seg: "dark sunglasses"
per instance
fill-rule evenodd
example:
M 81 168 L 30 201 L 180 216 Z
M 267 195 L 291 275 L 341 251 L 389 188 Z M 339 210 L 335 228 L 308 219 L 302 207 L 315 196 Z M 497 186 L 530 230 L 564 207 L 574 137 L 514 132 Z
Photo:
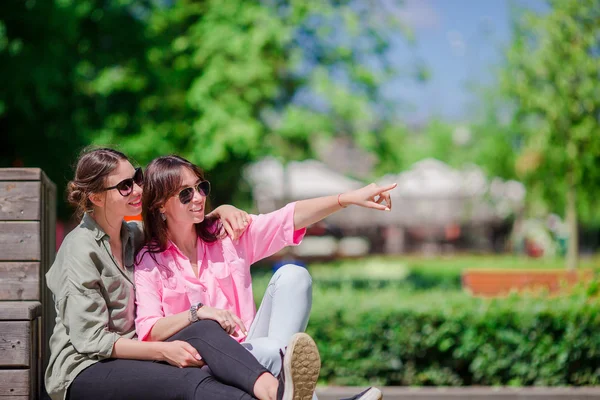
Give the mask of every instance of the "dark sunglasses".
M 211 189 L 209 181 L 200 181 L 196 186 L 190 187 L 185 188 L 180 191 L 178 195 L 180 202 L 185 205 L 191 202 L 193 198 L 194 194 L 194 190 L 198 191 L 202 196 L 207 197 L 210 193 L 210 189 Z
M 143 186 L 144 175 L 143 174 L 142 168 L 139 167 L 135 169 L 134 177 L 123 180 L 116 185 L 108 188 L 104 188 L 104 191 L 115 189 L 117 189 L 123 197 L 129 196 L 132 192 L 134 187 L 134 183 L 141 187 Z

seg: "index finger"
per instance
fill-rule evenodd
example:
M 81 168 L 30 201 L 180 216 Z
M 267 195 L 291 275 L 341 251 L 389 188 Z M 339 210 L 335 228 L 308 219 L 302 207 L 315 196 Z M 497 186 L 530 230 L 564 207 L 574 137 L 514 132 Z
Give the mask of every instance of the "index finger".
M 228 221 L 224 220 L 223 219 L 222 224 L 223 226 L 229 236 L 232 240 L 234 240 L 236 239 L 234 231 Z
M 379 194 L 389 191 L 397 187 L 397 183 L 393 183 L 385 186 L 378 187 L 376 193 Z
M 244 335 L 247 335 L 247 331 L 245 326 L 242 320 L 236 315 L 232 315 L 233 318 L 235 323 L 239 326 L 241 330 Z

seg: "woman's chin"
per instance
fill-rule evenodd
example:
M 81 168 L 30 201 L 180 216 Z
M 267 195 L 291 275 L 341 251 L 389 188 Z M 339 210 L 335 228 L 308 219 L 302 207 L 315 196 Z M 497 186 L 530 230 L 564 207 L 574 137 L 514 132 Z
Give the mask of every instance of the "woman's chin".
M 131 217 L 140 215 L 142 211 L 142 207 L 140 205 L 139 207 L 130 205 L 128 208 L 127 216 L 131 216 Z

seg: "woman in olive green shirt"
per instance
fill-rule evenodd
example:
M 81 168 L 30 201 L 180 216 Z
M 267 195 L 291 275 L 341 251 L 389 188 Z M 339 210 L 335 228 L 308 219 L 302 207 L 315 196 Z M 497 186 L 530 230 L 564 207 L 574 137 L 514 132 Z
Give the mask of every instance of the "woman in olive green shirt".
M 283 374 L 277 380 L 244 348 L 228 335 L 216 322 L 208 320 L 197 322 L 186 329 L 194 340 L 194 346 L 182 340 L 159 342 L 138 342 L 135 337 L 134 313 L 133 256 L 142 239 L 142 231 L 136 223 L 126 223 L 122 218 L 140 213 L 143 176 L 141 169 L 134 169 L 124 154 L 111 149 L 97 149 L 83 154 L 78 161 L 75 179 L 69 183 L 68 198 L 83 215 L 81 223 L 65 238 L 54 263 L 46 275 L 48 286 L 53 292 L 57 314 L 56 323 L 50 342 L 51 357 L 45 376 L 46 388 L 52 399 L 185 399 L 294 399 L 294 385 L 317 378 L 291 369 L 287 381 Z M 302 344 L 286 362 L 293 369 L 296 359 L 317 350 L 310 338 L 302 337 Z M 215 228 L 221 228 L 220 222 L 215 220 Z M 201 368 L 206 363 L 212 369 Z

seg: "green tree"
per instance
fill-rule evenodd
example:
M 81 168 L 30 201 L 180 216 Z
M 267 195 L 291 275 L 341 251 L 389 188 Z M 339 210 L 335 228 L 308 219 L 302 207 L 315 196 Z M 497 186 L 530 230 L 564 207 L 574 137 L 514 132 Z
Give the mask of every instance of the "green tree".
M 41 166 L 61 188 L 72 173 L 69 168 L 78 150 L 88 143 L 118 146 L 142 165 L 158 155 L 176 152 L 204 167 L 213 176 L 216 202 L 239 200 L 234 195 L 244 189 L 240 171 L 244 165 L 268 153 L 288 160 L 311 156 L 320 136 L 348 135 L 369 151 L 381 151 L 394 136 L 372 134 L 388 124 L 393 112 L 379 94 L 379 87 L 394 71 L 386 57 L 390 37 L 405 31 L 396 18 L 398 5 L 389 1 L 286 0 L 245 1 L 191 0 L 160 1 L 156 0 L 8 0 L 0 3 L 0 67 L 7 84 L 0 85 L 1 165 Z
M 507 53 L 507 64 L 502 76 L 502 87 L 515 104 L 515 119 L 524 137 L 524 141 L 516 169 L 529 183 L 531 193 L 540 195 L 554 211 L 563 208 L 570 233 L 567 260 L 567 267 L 575 268 L 578 261 L 578 219 L 582 216 L 587 219 L 598 217 L 598 184 L 600 180 L 600 79 L 600 2 L 596 0 L 561 0 L 548 2 L 551 7 L 548 13 L 540 14 L 526 12 L 515 22 L 513 41 Z
M 138 108 L 132 112 L 114 108 L 96 141 L 100 143 L 118 143 L 142 163 L 165 153 L 176 152 L 194 161 L 214 176 L 217 202 L 229 201 L 243 186 L 240 173 L 243 166 L 267 154 L 275 155 L 287 160 L 314 156 L 316 145 L 323 136 L 348 135 L 369 151 L 378 151 L 382 138 L 372 132 L 392 114 L 379 95 L 379 87 L 393 71 L 386 59 L 389 37 L 403 28 L 383 2 L 366 3 L 351 1 L 293 0 L 289 1 L 201 1 L 179 0 L 168 6 L 153 8 L 148 20 L 147 67 L 131 75 L 143 83 Z M 104 103 L 108 105 L 126 89 L 121 84 L 111 88 L 110 76 L 98 75 Z
M 101 0 L 62 0 L 42 1 L 7 0 L 0 2 L 0 69 L 2 80 L 0 87 L 0 166 L 22 166 L 41 167 L 59 187 L 59 200 L 63 200 L 63 188 L 72 175 L 71 166 L 80 150 L 91 142 L 95 131 L 101 128 L 109 114 L 96 94 L 100 89 L 96 83 L 95 75 L 113 73 L 117 80 L 132 62 L 144 66 L 145 48 L 144 23 L 133 11 L 135 5 L 139 11 L 144 9 L 143 3 L 123 0 L 108 2 Z M 113 98 L 113 107 L 124 109 L 138 107 L 134 96 Z M 63 201 L 59 201 L 59 214 L 64 218 L 69 212 Z M 135 82 L 127 82 L 127 87 L 135 87 Z

